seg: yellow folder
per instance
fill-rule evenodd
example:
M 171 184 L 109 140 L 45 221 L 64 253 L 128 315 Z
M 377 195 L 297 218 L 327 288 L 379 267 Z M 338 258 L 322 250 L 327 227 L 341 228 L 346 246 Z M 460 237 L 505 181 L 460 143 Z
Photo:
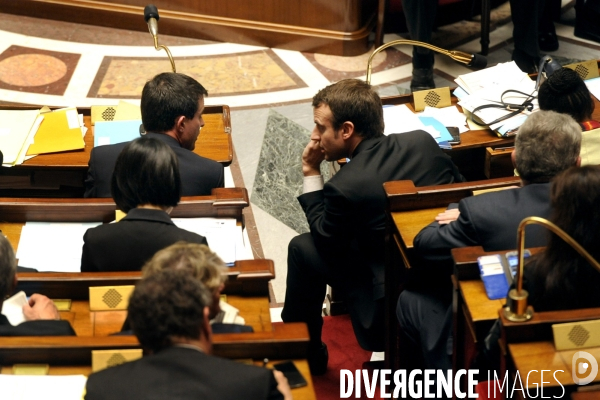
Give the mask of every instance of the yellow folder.
M 34 138 L 34 142 L 28 149 L 27 155 L 31 155 L 83 149 L 85 146 L 81 129 L 79 123 L 79 119 L 77 109 L 73 107 L 44 113 L 44 119 L 39 128 L 37 133 Z

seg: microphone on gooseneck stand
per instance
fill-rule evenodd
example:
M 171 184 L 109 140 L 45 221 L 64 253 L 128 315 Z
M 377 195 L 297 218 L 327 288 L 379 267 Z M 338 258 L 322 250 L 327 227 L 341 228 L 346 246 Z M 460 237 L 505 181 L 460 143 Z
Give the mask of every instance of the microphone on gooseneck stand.
M 484 68 L 487 66 L 487 58 L 479 54 L 472 54 L 456 50 L 446 50 L 424 42 L 403 39 L 399 39 L 384 44 L 373 51 L 367 62 L 366 83 L 370 84 L 372 69 L 372 62 L 375 55 L 389 47 L 404 44 L 421 47 L 424 47 L 436 52 L 446 55 L 456 61 L 477 69 Z
M 172 69 L 174 73 L 176 73 L 176 69 L 174 61 L 170 51 L 166 46 L 158 44 L 158 25 L 159 15 L 156 6 L 149 4 L 144 9 L 144 18 L 148 25 L 149 32 L 150 32 L 154 40 L 154 46 L 156 50 L 164 49 L 171 63 Z

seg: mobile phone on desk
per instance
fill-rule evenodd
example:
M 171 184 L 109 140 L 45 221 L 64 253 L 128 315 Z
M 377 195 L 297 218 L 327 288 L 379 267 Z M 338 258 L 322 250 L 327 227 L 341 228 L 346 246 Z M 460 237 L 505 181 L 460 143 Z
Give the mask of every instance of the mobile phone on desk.
M 283 373 L 286 378 L 287 378 L 290 388 L 297 388 L 302 387 L 307 385 L 307 381 L 302 375 L 293 362 L 294 361 L 289 361 L 281 362 L 273 365 L 273 368 Z
M 452 140 L 448 141 L 451 144 L 460 144 L 461 142 L 459 129 L 456 127 L 447 127 L 447 129 L 452 137 Z

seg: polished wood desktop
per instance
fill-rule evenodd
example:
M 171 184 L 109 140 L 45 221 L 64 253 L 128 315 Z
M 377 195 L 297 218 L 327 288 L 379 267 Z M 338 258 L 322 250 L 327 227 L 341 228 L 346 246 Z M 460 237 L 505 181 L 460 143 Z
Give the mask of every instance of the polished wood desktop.
M 84 138 L 85 148 L 81 150 L 38 155 L 17 166 L 0 171 L 0 195 L 7 196 L 26 196 L 30 192 L 37 196 L 41 194 L 56 197 L 62 192 L 74 197 L 81 197 L 83 193 L 83 182 L 86 177 L 91 150 L 94 146 L 94 128 L 91 124 L 90 108 L 78 108 L 79 113 L 84 114 L 84 123 L 88 130 Z M 231 126 L 229 105 L 206 106 L 203 115 L 205 123 L 197 140 L 194 152 L 199 155 L 219 162 L 226 166 L 231 164 L 233 157 L 233 148 L 231 136 Z M 38 109 L 30 106 L 18 107 L 3 106 L 4 110 L 27 109 Z M 69 190 L 61 190 L 61 186 L 73 188 Z

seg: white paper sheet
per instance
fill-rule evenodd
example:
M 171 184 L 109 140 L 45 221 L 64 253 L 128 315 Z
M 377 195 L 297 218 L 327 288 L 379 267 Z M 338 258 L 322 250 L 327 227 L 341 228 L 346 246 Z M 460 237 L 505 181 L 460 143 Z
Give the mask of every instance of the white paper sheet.
M 396 106 L 383 107 L 383 116 L 385 125 L 384 134 L 386 135 L 407 132 L 415 130 L 425 130 L 425 127 L 416 115 L 405 105 L 400 105 Z
M 10 323 L 10 324 L 14 326 L 18 325 L 26 320 L 22 309 L 23 305 L 28 304 L 27 298 L 24 291 L 20 291 L 3 302 L 2 307 L 1 314 L 5 315 Z
M 83 241 L 83 236 L 87 229 L 100 225 L 100 222 L 84 223 L 61 223 L 39 222 L 27 222 L 22 230 L 18 248 L 16 255 L 19 261 L 19 265 L 23 267 L 35 268 L 39 271 L 56 272 L 80 272 Z
M 87 379 L 84 375 L 65 375 L 61 376 L 55 375 L 36 376 L 20 375 L 8 375 L 0 374 L 0 380 L 1 396 L 2 400 L 81 400 Z

